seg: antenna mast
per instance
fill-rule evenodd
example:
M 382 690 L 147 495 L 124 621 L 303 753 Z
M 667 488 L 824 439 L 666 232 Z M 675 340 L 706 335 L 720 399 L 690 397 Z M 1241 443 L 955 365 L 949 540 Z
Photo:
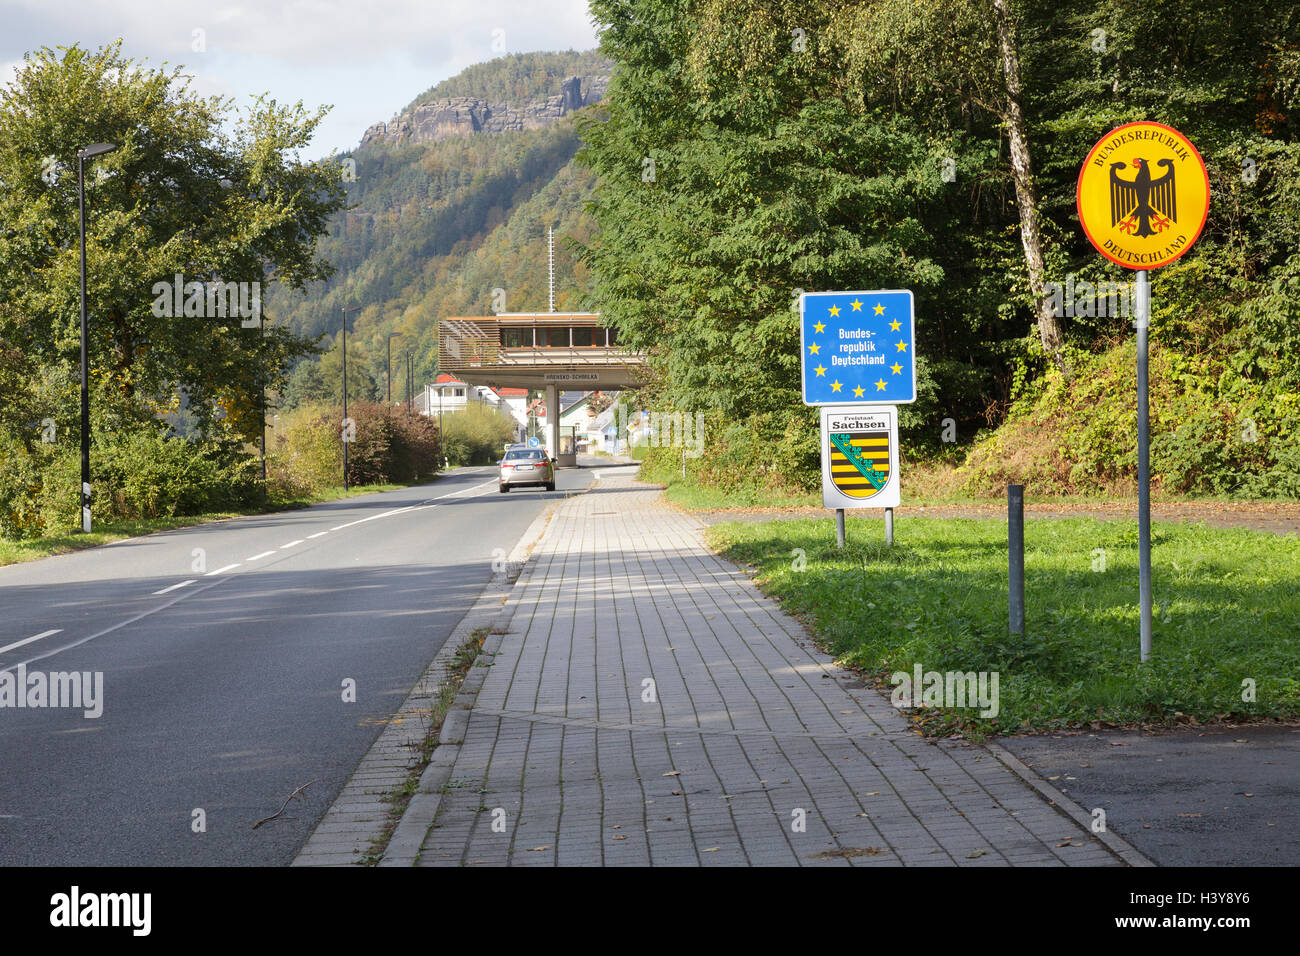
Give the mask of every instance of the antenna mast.
M 548 227 L 548 236 L 549 288 L 549 312 L 555 312 L 555 304 L 554 287 L 555 283 L 554 266 L 554 258 L 553 227 Z

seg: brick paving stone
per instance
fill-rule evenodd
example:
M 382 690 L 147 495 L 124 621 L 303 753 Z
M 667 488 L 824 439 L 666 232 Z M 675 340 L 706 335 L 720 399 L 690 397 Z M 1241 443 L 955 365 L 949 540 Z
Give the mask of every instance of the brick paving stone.
M 883 695 L 834 665 L 802 629 L 739 570 L 707 550 L 699 521 L 660 502 L 659 491 L 635 484 L 627 472 L 602 470 L 599 492 L 563 501 L 526 565 L 503 613 L 504 633 L 487 644 L 491 657 L 434 824 L 425 837 L 418 865 L 708 866 L 757 865 L 890 866 L 1123 865 L 1103 845 L 977 745 L 922 740 Z M 504 832 L 494 832 L 492 808 L 505 809 Z

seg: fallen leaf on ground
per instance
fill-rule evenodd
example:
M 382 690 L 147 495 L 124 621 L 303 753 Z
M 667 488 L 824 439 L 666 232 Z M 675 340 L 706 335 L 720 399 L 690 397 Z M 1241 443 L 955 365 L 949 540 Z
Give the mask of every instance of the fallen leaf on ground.
M 975 858 L 987 855 L 989 851 L 986 849 L 977 849 L 968 854 L 967 853 L 967 858 Z

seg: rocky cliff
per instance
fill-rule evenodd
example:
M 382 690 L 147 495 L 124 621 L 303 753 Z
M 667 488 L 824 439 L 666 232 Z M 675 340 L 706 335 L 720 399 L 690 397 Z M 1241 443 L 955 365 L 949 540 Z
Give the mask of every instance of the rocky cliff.
M 495 133 L 539 129 L 583 107 L 599 100 L 605 92 L 610 76 L 570 76 L 562 82 L 559 93 L 541 100 L 523 103 L 492 102 L 474 97 L 456 97 L 419 103 L 385 123 L 378 123 L 367 129 L 361 141 L 360 149 L 374 142 L 396 145 L 429 143 L 480 132 Z

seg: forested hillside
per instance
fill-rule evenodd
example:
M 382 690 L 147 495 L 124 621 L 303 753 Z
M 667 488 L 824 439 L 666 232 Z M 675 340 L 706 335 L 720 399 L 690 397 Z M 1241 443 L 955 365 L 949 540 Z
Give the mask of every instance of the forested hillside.
M 313 336 L 328 333 L 321 345 L 337 351 L 341 308 L 356 304 L 364 310 L 349 318 L 349 396 L 375 398 L 383 394 L 387 334 L 401 333 L 393 342 L 395 356 L 408 349 L 414 353 L 418 384 L 434 375 L 436 320 L 446 315 L 487 312 L 494 288 L 504 288 L 507 309 L 547 308 L 546 229 L 552 226 L 556 237 L 557 308 L 576 308 L 586 275 L 570 252 L 571 242 L 588 239 L 591 230 L 581 210 L 593 177 L 570 162 L 580 145 L 572 117 L 564 117 L 544 129 L 499 134 L 477 133 L 419 145 L 394 145 L 373 141 L 339 161 L 355 165 L 355 179 L 345 183 L 349 208 L 334 217 L 319 252 L 338 269 L 331 282 L 317 284 L 305 297 L 279 289 L 268 302 L 268 314 L 297 332 Z M 555 95 L 566 76 L 599 74 L 610 63 L 591 53 L 534 54 L 506 57 L 473 67 L 416 98 L 411 107 L 443 96 L 464 95 L 518 102 Z M 341 355 L 301 362 L 281 399 L 286 406 L 340 396 Z
M 992 492 L 1008 479 L 1026 481 L 1032 492 L 1090 492 L 1131 487 L 1135 469 L 1134 348 L 1128 317 L 1099 311 L 1091 294 L 1053 310 L 1046 285 L 1131 280 L 1088 245 L 1075 216 L 1075 181 L 1088 148 L 1115 125 L 1150 119 L 1178 128 L 1199 147 L 1211 174 L 1210 220 L 1192 253 L 1153 274 L 1152 369 L 1153 472 L 1157 484 L 1174 491 L 1267 496 L 1300 494 L 1300 122 L 1300 13 L 1294 5 L 1192 0 L 1177 5 L 1121 0 L 860 0 L 809 4 L 787 0 L 593 0 L 604 52 L 619 65 L 597 117 L 583 122 L 584 159 L 599 176 L 595 214 L 600 236 L 586 251 L 601 309 L 628 342 L 652 351 L 659 376 L 653 401 L 710 414 L 711 430 L 698 474 L 706 481 L 816 486 L 818 459 L 816 416 L 799 403 L 799 290 L 906 288 L 915 290 L 921 396 L 904 414 L 907 458 L 947 456 L 967 491 Z M 1025 155 L 1012 162 L 1012 134 L 1024 141 Z

